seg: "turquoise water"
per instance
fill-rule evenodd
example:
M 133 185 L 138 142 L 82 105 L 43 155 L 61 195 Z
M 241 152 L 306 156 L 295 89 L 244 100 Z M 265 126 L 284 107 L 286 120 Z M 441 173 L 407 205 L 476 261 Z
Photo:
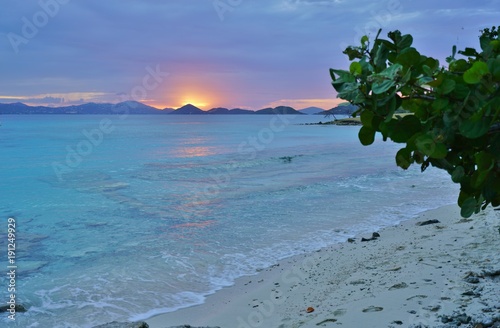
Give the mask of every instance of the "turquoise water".
M 2 318 L 11 327 L 89 327 L 111 321 L 137 320 L 203 302 L 206 296 L 223 287 L 231 285 L 236 278 L 269 266 L 284 258 L 341 242 L 361 232 L 369 232 L 414 216 L 421 211 L 455 202 L 457 187 L 441 171 L 430 169 L 424 175 L 416 168 L 405 172 L 395 166 L 394 157 L 399 145 L 378 141 L 371 147 L 362 147 L 356 138 L 359 127 L 305 126 L 297 123 L 324 121 L 322 116 L 130 116 L 4 116 L 0 128 L 0 221 L 4 225 L 0 247 L 6 250 L 7 218 L 14 217 L 17 223 L 17 263 L 16 299 L 30 308 L 27 313 L 17 315 L 15 322 Z M 0 294 L 2 304 L 8 300 L 7 287 L 3 287 Z M 7 256 L 3 255 L 0 265 L 7 272 Z M 2 274 L 1 286 L 7 286 L 7 279 Z

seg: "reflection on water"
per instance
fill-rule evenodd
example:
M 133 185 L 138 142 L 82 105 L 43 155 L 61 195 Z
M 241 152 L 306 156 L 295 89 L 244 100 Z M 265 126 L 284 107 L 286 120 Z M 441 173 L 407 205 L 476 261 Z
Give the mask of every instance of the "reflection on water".
M 188 158 L 193 157 L 200 157 L 213 155 L 217 154 L 217 148 L 215 147 L 198 146 L 194 146 L 192 147 L 185 147 L 172 150 L 176 158 L 177 157 Z
M 182 140 L 182 141 L 176 144 L 171 150 L 171 154 L 178 158 L 185 158 L 200 157 L 214 155 L 218 154 L 220 150 L 219 147 L 208 145 L 212 140 L 206 136 L 192 136 Z

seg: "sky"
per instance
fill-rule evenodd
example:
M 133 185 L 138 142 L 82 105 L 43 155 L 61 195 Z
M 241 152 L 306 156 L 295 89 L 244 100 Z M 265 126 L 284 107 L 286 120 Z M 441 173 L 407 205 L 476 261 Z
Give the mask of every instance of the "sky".
M 396 0 L 94 0 L 53 0 L 27 1 L 0 0 L 0 103 L 21 102 L 32 105 L 58 106 L 95 102 L 117 102 L 135 100 L 159 108 L 177 108 L 189 102 L 205 110 L 216 107 L 256 109 L 287 105 L 298 109 L 313 106 L 329 109 L 340 103 L 331 85 L 328 68 L 346 69 L 350 63 L 342 52 L 348 45 L 357 44 L 363 35 L 374 37 L 381 27 L 383 36 L 395 29 L 414 36 L 414 45 L 422 54 L 436 58 L 444 65 L 444 58 L 451 54 L 452 46 L 477 48 L 480 29 L 500 24 L 500 0 L 426 0 L 418 1 Z

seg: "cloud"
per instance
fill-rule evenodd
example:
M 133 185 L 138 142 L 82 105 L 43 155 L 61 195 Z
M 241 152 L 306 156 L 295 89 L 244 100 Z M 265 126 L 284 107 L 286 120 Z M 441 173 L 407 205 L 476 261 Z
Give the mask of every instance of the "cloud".
M 171 0 L 167 1 L 145 0 L 117 1 L 86 0 L 69 2 L 59 6 L 56 15 L 48 15 L 47 23 L 37 28 L 36 35 L 19 45 L 17 54 L 8 39 L 9 32 L 21 35 L 26 21 L 33 23 L 43 9 L 38 2 L 12 2 L 0 11 L 0 70 L 2 74 L 0 89 L 4 94 L 41 95 L 48 94 L 101 93 L 105 95 L 93 99 L 111 100 L 118 92 L 128 93 L 135 87 L 142 84 L 146 68 L 158 65 L 171 74 L 159 87 L 148 91 L 147 99 L 159 103 L 178 103 L 181 94 L 200 89 L 219 101 L 215 104 L 227 107 L 236 104 L 256 109 L 280 99 L 328 99 L 335 96 L 328 77 L 328 67 L 347 68 L 348 62 L 342 51 L 348 44 L 357 44 L 364 34 L 374 37 L 379 28 L 383 29 L 383 37 L 393 28 L 412 34 L 417 48 L 423 53 L 444 60 L 456 42 L 461 48 L 478 46 L 477 38 L 480 29 L 497 23 L 499 13 L 498 0 L 483 0 L 480 5 L 463 0 L 424 1 L 416 2 L 397 0 L 374 1 L 362 0 L 339 1 L 321 0 L 262 0 L 234 2 L 223 0 L 229 6 L 221 19 L 211 0 L 203 1 Z
M 5 95 L 0 95 L 0 103 L 9 103 L 20 102 L 31 105 L 64 106 L 75 104 L 79 104 L 87 102 L 116 102 L 117 97 L 104 93 L 90 92 L 85 93 L 60 93 L 44 95 L 19 96 Z

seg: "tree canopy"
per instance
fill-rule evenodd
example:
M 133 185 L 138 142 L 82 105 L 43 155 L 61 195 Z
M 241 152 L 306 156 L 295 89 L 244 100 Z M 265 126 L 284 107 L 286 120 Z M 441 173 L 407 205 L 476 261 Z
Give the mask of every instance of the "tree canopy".
M 457 58 L 457 50 L 453 45 L 451 56 L 446 58 L 447 66 L 442 66 L 437 59 L 423 55 L 412 46 L 413 36 L 396 31 L 388 32 L 388 39 L 379 38 L 380 30 L 372 43 L 367 36 L 363 36 L 359 46 L 348 46 L 344 52 L 351 62 L 349 70 L 330 69 L 332 84 L 339 97 L 359 107 L 355 115 L 360 115 L 362 126 L 359 132 L 360 142 L 364 145 L 373 144 L 376 133 L 381 133 L 384 141 L 388 139 L 405 145 L 395 155 L 396 164 L 405 170 L 413 164 L 418 164 L 424 172 L 430 165 L 448 171 L 453 182 L 461 184 L 458 202 L 463 217 L 469 217 L 490 205 L 497 208 L 500 204 L 500 52 L 499 27 L 481 30 L 479 40 L 481 49 L 467 48 L 458 52 L 461 58 Z M 393 115 L 401 108 L 407 111 L 409 115 Z

